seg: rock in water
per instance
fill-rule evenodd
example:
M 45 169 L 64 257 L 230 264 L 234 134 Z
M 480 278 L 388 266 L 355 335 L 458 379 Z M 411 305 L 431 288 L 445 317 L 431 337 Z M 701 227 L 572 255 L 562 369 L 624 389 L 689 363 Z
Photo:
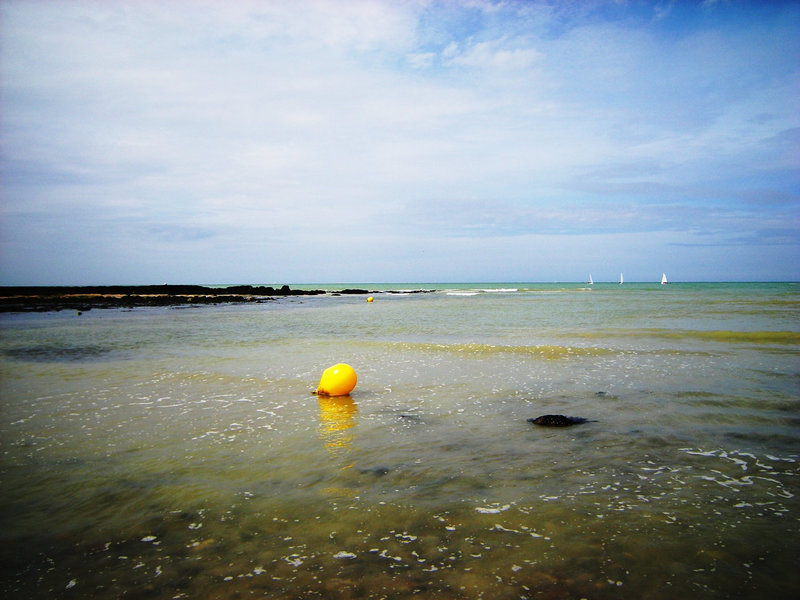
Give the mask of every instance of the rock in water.
M 526 419 L 529 422 L 539 426 L 556 427 L 564 427 L 587 422 L 587 419 L 580 417 L 570 417 L 562 415 L 544 415 L 539 417 Z
M 377 466 L 379 467 L 363 468 L 358 468 L 359 473 L 369 475 L 373 475 L 377 477 L 387 475 L 390 471 L 389 467 L 383 466 Z

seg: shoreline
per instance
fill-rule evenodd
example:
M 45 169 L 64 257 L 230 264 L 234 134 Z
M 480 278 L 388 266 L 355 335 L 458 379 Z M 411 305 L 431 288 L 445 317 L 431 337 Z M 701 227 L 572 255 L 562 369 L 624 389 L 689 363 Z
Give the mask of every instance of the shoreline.
M 240 285 L 223 287 L 210 287 L 198 285 L 166 285 L 112 286 L 24 286 L 0 287 L 0 312 L 42 312 L 68 310 L 86 311 L 94 309 L 152 307 L 192 305 L 251 303 L 262 303 L 272 301 L 280 297 L 297 296 L 380 294 L 398 292 L 350 288 L 332 291 L 320 289 L 310 290 L 291 289 L 287 284 L 280 287 Z M 436 290 L 412 290 L 403 293 L 428 293 Z

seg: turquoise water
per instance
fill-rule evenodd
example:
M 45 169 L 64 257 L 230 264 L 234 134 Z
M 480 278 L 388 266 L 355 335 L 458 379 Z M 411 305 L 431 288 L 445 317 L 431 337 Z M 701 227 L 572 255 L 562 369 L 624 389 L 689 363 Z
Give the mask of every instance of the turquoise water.
M 6 597 L 47 598 L 521 598 L 796 598 L 800 549 L 800 284 L 505 284 L 313 285 L 309 288 L 436 289 L 435 293 L 355 296 L 288 297 L 264 304 L 0 315 L 0 518 L 2 522 L 2 591 Z M 323 369 L 340 361 L 353 365 L 360 380 L 350 397 L 325 399 L 311 394 Z M 564 429 L 536 428 L 525 419 L 550 413 L 587 417 L 591 422 Z

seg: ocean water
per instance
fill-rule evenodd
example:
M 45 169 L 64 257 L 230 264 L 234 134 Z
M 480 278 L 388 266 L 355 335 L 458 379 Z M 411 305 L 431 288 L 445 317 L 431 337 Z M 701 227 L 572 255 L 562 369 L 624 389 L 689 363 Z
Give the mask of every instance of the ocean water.
M 797 598 L 800 585 L 800 284 L 680 284 L 664 286 L 648 284 L 513 284 L 364 286 L 371 290 L 436 289 L 433 293 L 341 296 L 289 297 L 261 304 L 0 315 L 0 592 L 4 597 L 33 598 L 507 599 L 540 598 Z M 319 398 L 312 393 L 324 368 L 342 361 L 355 367 L 359 384 L 347 398 Z M 590 422 L 566 428 L 540 428 L 525 421 L 545 413 L 585 417 Z

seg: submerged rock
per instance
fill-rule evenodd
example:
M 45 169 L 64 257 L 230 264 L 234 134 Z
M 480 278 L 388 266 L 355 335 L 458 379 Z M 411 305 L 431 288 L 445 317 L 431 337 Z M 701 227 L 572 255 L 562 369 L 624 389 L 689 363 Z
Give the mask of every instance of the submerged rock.
M 389 467 L 383 466 L 376 466 L 378 467 L 363 468 L 359 468 L 358 472 L 362 474 L 371 475 L 378 477 L 382 476 L 387 475 L 390 471 Z
M 586 418 L 560 415 L 545 415 L 535 418 L 530 418 L 526 421 L 537 425 L 551 427 L 561 427 L 584 423 L 588 421 Z

